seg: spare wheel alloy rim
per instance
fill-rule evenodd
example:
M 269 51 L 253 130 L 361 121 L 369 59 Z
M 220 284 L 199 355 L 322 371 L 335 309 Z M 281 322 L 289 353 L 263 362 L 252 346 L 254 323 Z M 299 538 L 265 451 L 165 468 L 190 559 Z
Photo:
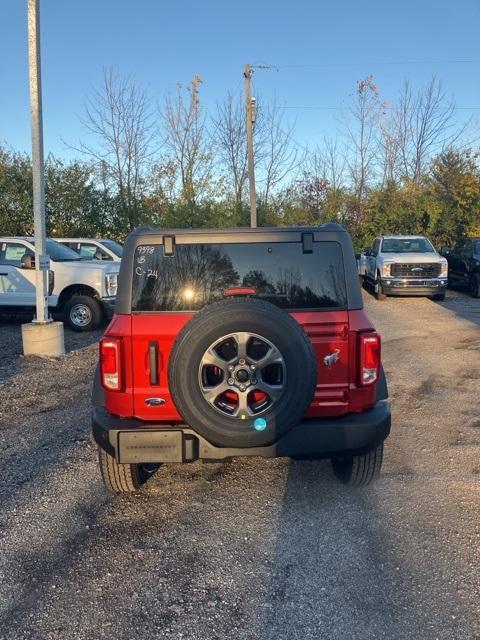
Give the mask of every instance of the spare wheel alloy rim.
M 92 314 L 90 309 L 87 305 L 79 303 L 73 306 L 70 311 L 70 321 L 77 326 L 82 327 L 87 326 L 91 322 L 92 318 Z
M 204 399 L 222 415 L 238 419 L 258 416 L 274 406 L 281 398 L 284 392 L 286 383 L 286 368 L 283 356 L 277 347 L 268 339 L 255 333 L 245 332 L 236 332 L 223 336 L 208 347 L 200 361 L 198 376 L 199 386 Z

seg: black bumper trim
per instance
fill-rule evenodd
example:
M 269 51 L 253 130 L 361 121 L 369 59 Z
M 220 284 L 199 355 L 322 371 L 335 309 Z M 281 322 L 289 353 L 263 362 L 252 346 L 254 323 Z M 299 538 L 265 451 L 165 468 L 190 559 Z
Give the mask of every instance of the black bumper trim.
M 389 435 L 391 422 L 390 403 L 386 400 L 380 400 L 370 409 L 358 414 L 353 413 L 338 417 L 315 419 L 305 419 L 276 442 L 268 446 L 248 448 L 232 448 L 215 446 L 185 424 L 172 424 L 148 423 L 135 419 L 121 419 L 110 414 L 102 407 L 94 407 L 92 415 L 93 436 L 97 444 L 121 463 L 156 462 L 190 462 L 198 459 L 211 460 L 219 460 L 243 456 L 279 457 L 286 456 L 308 456 L 329 457 L 364 452 L 381 442 Z M 133 435 L 137 446 L 132 447 L 125 443 L 133 439 L 122 436 L 126 433 Z M 166 449 L 163 443 L 166 432 L 172 434 Z M 173 434 L 182 433 L 180 442 Z
M 383 292 L 388 295 L 396 296 L 394 295 L 403 296 L 401 295 L 416 296 L 414 295 L 423 296 L 438 295 L 446 292 L 446 286 L 431 287 L 425 286 L 420 287 L 418 286 L 412 286 L 398 287 L 382 285 Z

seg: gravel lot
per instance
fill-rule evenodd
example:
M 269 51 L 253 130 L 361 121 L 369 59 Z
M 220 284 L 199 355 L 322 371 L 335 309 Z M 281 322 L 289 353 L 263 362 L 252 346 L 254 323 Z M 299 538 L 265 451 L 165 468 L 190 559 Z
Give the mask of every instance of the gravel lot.
M 480 368 L 480 302 L 451 291 L 444 304 L 416 298 L 376 301 L 366 294 L 366 308 L 383 337 L 384 361 L 394 408 L 393 432 L 387 443 L 383 477 L 373 486 L 359 490 L 348 490 L 335 482 L 328 462 L 242 459 L 227 464 L 165 465 L 139 496 L 123 498 L 108 496 L 101 483 L 89 431 L 89 395 L 99 335 L 67 335 L 68 354 L 59 361 L 21 358 L 20 323 L 0 324 L 0 639 L 86 639 L 179 638 L 210 640 L 355 639 L 480 640 L 480 484 L 480 427 L 479 404 Z

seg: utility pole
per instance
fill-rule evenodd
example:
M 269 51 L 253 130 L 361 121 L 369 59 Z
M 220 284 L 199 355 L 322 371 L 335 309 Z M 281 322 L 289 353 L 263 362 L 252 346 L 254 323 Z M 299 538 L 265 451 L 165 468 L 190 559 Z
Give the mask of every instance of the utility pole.
M 28 36 L 29 70 L 32 148 L 33 194 L 34 218 L 35 250 L 37 258 L 35 262 L 36 278 L 36 316 L 34 321 L 38 323 L 45 323 L 51 321 L 48 312 L 48 259 L 45 255 L 46 236 L 45 217 L 45 195 L 44 172 L 42 108 L 40 44 L 39 0 L 28 0 Z
M 255 182 L 254 152 L 253 147 L 253 126 L 255 119 L 255 99 L 251 95 L 251 76 L 252 72 L 250 64 L 246 64 L 244 73 L 245 81 L 246 111 L 247 154 L 248 162 L 249 184 L 250 216 L 250 226 L 253 228 L 257 227 L 256 189 Z
M 22 334 L 24 355 L 31 354 L 53 356 L 57 356 L 64 353 L 63 323 L 53 322 L 49 315 L 48 304 L 49 271 L 50 261 L 46 251 L 45 194 L 43 140 L 40 39 L 39 0 L 28 0 L 28 37 L 29 72 L 32 146 L 33 200 L 34 212 L 35 258 L 36 284 L 36 316 L 32 323 L 22 325 Z

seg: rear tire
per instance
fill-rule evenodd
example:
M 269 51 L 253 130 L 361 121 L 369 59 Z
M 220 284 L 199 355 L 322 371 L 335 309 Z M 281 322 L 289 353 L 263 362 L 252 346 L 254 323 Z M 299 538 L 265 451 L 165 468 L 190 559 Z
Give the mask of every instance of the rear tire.
M 382 284 L 381 286 L 380 274 L 377 274 L 377 279 L 374 286 L 375 298 L 380 301 L 382 301 L 386 299 L 386 295 L 383 291 Z
M 104 484 L 109 491 L 116 493 L 121 493 L 125 494 L 137 492 L 141 487 L 157 470 L 159 465 L 121 464 L 99 447 L 99 464 L 102 477 Z
M 65 303 L 63 314 L 65 323 L 75 331 L 84 332 L 96 329 L 101 323 L 103 316 L 102 309 L 98 301 L 93 297 L 86 295 L 74 295 Z
M 480 274 L 473 274 L 470 280 L 469 288 L 471 296 L 475 298 L 479 298 L 480 296 Z
M 363 486 L 367 485 L 379 476 L 382 466 L 384 445 L 383 442 L 364 454 L 332 459 L 332 465 L 334 473 L 339 480 L 345 485 L 355 487 Z

